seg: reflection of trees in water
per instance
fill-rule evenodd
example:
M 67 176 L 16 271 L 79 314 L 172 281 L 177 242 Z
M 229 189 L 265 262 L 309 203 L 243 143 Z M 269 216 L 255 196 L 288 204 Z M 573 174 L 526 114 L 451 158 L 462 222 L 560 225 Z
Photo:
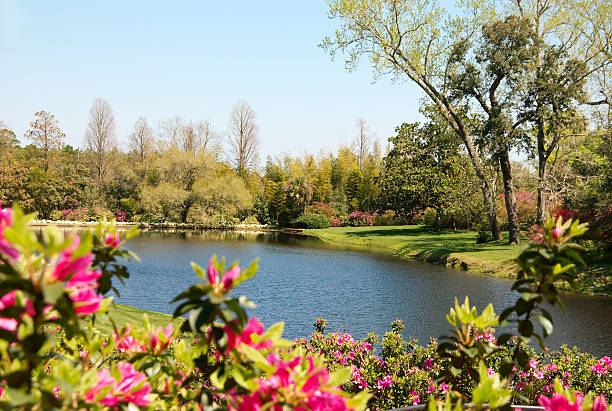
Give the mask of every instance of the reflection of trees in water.
M 165 238 L 172 237 L 187 240 L 222 241 L 246 241 L 269 242 L 276 242 L 276 233 L 268 233 L 252 231 L 237 231 L 215 230 L 189 230 L 166 229 L 162 230 L 147 230 L 142 232 L 141 235 L 148 238 Z

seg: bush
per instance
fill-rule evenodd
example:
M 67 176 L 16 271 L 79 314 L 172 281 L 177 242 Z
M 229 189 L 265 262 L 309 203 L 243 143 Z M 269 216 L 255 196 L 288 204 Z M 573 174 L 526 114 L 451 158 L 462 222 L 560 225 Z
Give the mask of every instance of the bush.
M 389 226 L 397 224 L 396 213 L 392 210 L 386 210 L 382 213 L 376 212 L 374 215 L 374 226 Z
M 329 218 L 324 215 L 311 213 L 307 213 L 295 219 L 291 222 L 291 226 L 296 228 L 313 229 L 321 229 L 330 227 L 330 222 Z
M 67 209 L 53 212 L 51 216 L 56 221 L 62 220 L 69 221 L 99 221 L 104 219 L 111 220 L 116 218 L 115 214 L 111 211 L 100 207 L 95 206 L 93 207 L 84 207 L 73 209 Z
M 261 224 L 259 222 L 255 216 L 252 215 L 247 217 L 242 221 L 242 224 L 251 225 L 257 225 Z
M 351 213 L 350 212 L 348 220 L 348 225 L 353 226 L 370 226 L 374 225 L 374 218 L 369 212 L 355 211 Z
M 324 202 L 313 201 L 311 205 L 307 206 L 305 210 L 306 214 L 320 214 L 330 218 L 337 215 L 338 211 L 333 207 L 329 204 Z

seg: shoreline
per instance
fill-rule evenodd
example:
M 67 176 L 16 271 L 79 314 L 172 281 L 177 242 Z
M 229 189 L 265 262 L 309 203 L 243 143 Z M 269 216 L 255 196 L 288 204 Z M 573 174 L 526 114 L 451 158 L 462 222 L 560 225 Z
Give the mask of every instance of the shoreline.
M 335 229 L 305 229 L 301 234 L 314 237 L 328 244 L 354 247 L 360 249 L 378 252 L 406 260 L 441 265 L 454 269 L 470 273 L 508 279 L 514 279 L 517 266 L 514 260 L 524 245 L 511 246 L 502 241 L 486 243 L 474 246 L 479 252 L 488 248 L 501 249 L 509 258 L 495 260 L 475 257 L 473 251 L 455 251 L 437 243 L 431 243 L 428 247 L 421 245 L 411 247 L 411 242 L 424 243 L 418 235 L 400 240 L 390 241 L 395 234 L 389 233 L 395 230 L 404 230 L 414 226 L 378 226 L 376 227 L 344 227 L 340 230 Z M 575 290 L 565 283 L 560 284 L 559 290 L 572 294 L 581 295 L 588 295 L 612 298 L 612 265 L 603 264 L 590 266 L 578 272 L 579 289 Z M 382 231 L 386 234 L 374 234 L 368 235 L 367 231 Z

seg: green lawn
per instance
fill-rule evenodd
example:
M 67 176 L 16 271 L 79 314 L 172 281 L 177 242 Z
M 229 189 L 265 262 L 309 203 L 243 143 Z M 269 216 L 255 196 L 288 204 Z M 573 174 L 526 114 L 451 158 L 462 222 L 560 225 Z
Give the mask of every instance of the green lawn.
M 511 277 L 517 268 L 513 261 L 520 253 L 523 245 L 509 246 L 506 240 L 477 244 L 475 241 L 477 233 L 473 231 L 447 231 L 437 232 L 425 226 L 414 225 L 412 226 L 363 227 L 340 227 L 316 230 L 304 230 L 305 234 L 315 236 L 329 243 L 377 250 L 404 258 L 437 263 L 496 276 Z M 612 295 L 612 264 L 598 260 L 578 272 L 578 292 L 588 294 Z M 560 288 L 569 289 L 569 284 L 562 284 Z
M 138 325 L 142 325 L 142 319 L 144 314 L 147 314 L 149 322 L 156 327 L 159 326 L 165 327 L 171 320 L 178 326 L 182 323 L 182 319 L 174 319 L 171 315 L 143 310 L 136 308 L 119 304 L 112 304 L 109 311 L 109 316 L 115 323 L 117 327 L 121 327 L 128 323 Z M 98 315 L 96 318 L 95 328 L 105 334 L 111 334 L 113 329 L 110 319 L 105 315 Z
M 437 232 L 426 227 L 414 225 L 415 226 L 353 227 L 341 227 L 318 230 L 304 230 L 305 234 L 316 236 L 327 242 L 362 247 L 372 248 L 405 258 L 446 264 L 461 267 L 480 272 L 493 273 L 506 276 L 511 273 L 513 264 L 512 260 L 517 257 L 521 250 L 521 246 L 509 246 L 506 240 L 481 244 L 476 244 L 475 240 L 478 233 L 471 231 L 447 231 Z

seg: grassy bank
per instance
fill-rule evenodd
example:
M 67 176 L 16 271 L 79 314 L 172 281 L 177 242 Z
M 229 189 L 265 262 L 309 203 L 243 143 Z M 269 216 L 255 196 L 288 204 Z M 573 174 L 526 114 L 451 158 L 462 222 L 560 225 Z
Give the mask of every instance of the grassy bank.
M 117 327 L 121 327 L 129 323 L 137 325 L 141 325 L 144 314 L 146 314 L 150 323 L 155 327 L 160 326 L 165 327 L 171 320 L 176 325 L 180 325 L 183 321 L 180 319 L 174 319 L 171 315 L 144 310 L 119 304 L 112 304 L 110 308 L 109 315 L 112 319 Z M 105 334 L 111 334 L 113 329 L 110 319 L 105 315 L 101 315 L 96 318 L 95 328 Z
M 304 234 L 315 236 L 326 242 L 372 249 L 403 258 L 442 264 L 455 268 L 502 277 L 511 277 L 515 271 L 516 266 L 513 260 L 517 257 L 522 249 L 521 245 L 512 246 L 507 244 L 507 240 L 477 244 L 475 240 L 478 233 L 471 231 L 447 231 L 437 232 L 425 226 L 407 226 L 361 227 L 342 227 L 314 230 L 303 230 Z M 581 272 L 579 276 L 579 293 L 612 295 L 612 264 L 599 264 Z

